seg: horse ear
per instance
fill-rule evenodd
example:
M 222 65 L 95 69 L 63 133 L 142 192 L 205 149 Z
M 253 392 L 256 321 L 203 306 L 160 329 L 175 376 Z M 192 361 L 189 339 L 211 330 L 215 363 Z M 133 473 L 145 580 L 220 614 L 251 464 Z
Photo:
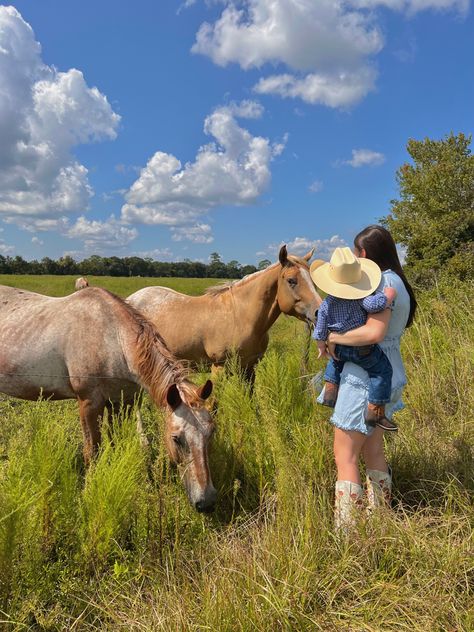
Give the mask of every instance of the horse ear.
M 314 253 L 315 248 L 312 248 L 307 254 L 303 256 L 304 257 L 302 258 L 308 262 L 312 257 Z
M 213 388 L 213 384 L 211 380 L 207 380 L 205 384 L 198 390 L 198 394 L 200 398 L 204 400 L 208 399 L 212 392 Z
M 279 261 L 282 266 L 282 267 L 288 264 L 288 256 L 286 244 L 285 244 L 280 248 L 279 255 Z
M 166 397 L 168 405 L 174 410 L 181 404 L 182 400 L 180 393 L 176 384 L 172 384 L 168 389 Z

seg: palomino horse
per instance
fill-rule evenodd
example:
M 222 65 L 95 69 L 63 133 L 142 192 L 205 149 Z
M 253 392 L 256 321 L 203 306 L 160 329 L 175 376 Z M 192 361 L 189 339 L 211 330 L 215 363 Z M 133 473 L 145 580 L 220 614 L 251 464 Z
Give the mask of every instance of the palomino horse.
M 84 456 L 87 464 L 100 443 L 100 417 L 106 408 L 110 411 L 117 411 L 121 405 L 131 406 L 143 386 L 157 406 L 167 406 L 165 438 L 171 461 L 184 466 L 183 477 L 189 500 L 198 511 L 209 511 L 215 506 L 216 492 L 212 484 L 208 463 L 208 445 L 215 426 L 202 401 L 211 395 L 212 381 L 199 388 L 187 380 L 184 368 L 169 351 L 154 326 L 132 307 L 113 294 L 101 288 L 89 288 L 62 298 L 52 298 L 14 288 L 0 286 L 0 392 L 24 399 L 35 400 L 40 396 L 57 400 L 77 397 L 84 439 Z
M 182 294 L 168 288 L 156 286 L 142 289 L 129 296 L 127 301 L 147 317 L 157 327 L 171 352 L 179 358 L 196 363 L 212 363 L 215 367 L 222 366 L 231 352 L 236 352 L 249 377 L 253 376 L 253 368 L 265 352 L 269 340 L 268 331 L 281 313 L 291 315 L 313 324 L 321 301 L 309 274 L 308 262 L 312 255 L 312 250 L 303 257 L 288 254 L 284 245 L 279 252 L 279 262 L 230 284 L 209 288 L 205 295 L 194 297 Z

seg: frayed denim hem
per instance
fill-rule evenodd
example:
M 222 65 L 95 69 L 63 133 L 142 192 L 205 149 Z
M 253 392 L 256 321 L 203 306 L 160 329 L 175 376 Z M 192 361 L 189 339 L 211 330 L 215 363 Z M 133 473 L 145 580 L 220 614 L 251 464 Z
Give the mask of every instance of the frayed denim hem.
M 364 422 L 350 421 L 346 421 L 338 420 L 334 414 L 333 414 L 329 420 L 331 424 L 339 429 L 346 431 L 353 431 L 358 432 L 364 435 L 369 436 L 373 433 L 374 427 L 369 426 Z

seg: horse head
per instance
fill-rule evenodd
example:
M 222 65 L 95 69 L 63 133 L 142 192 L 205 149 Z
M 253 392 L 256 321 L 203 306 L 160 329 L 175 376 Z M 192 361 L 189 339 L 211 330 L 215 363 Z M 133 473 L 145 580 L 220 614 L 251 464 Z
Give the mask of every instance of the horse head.
M 314 248 L 301 258 L 293 255 L 288 255 L 286 245 L 281 247 L 279 254 L 279 261 L 281 265 L 281 269 L 278 282 L 278 287 L 277 298 L 279 307 L 282 312 L 296 317 L 307 322 L 314 323 L 316 319 L 318 309 L 322 302 L 321 298 L 317 292 L 310 275 L 308 263 L 313 254 Z
M 174 383 L 168 388 L 166 399 L 169 409 L 166 426 L 166 443 L 170 459 L 181 470 L 181 474 L 189 500 L 196 510 L 200 512 L 209 512 L 213 510 L 216 502 L 217 493 L 212 483 L 208 462 L 208 447 L 215 427 L 209 412 L 203 405 L 203 401 L 211 395 L 213 383 L 209 380 L 201 388 L 197 387 L 189 382 L 183 383 L 178 386 Z

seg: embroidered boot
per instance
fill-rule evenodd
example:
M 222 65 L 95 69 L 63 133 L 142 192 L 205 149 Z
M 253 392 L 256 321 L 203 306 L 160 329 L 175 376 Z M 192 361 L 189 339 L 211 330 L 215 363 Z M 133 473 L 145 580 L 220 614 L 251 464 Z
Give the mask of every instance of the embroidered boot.
M 336 403 L 339 387 L 338 385 L 331 382 L 326 381 L 324 384 L 324 391 L 323 400 L 322 404 L 331 408 L 334 408 Z
M 391 468 L 388 466 L 388 472 L 385 472 L 377 470 L 367 469 L 366 472 L 367 496 L 368 506 L 369 510 L 382 506 L 390 507 L 392 487 L 392 481 Z
M 398 426 L 392 421 L 388 419 L 385 415 L 385 406 L 376 404 L 369 402 L 365 418 L 366 423 L 371 426 L 378 426 L 384 430 L 394 432 L 398 431 Z
M 363 490 L 361 485 L 350 481 L 342 480 L 337 480 L 335 488 L 335 530 L 347 533 L 356 523 L 357 513 L 363 507 Z

